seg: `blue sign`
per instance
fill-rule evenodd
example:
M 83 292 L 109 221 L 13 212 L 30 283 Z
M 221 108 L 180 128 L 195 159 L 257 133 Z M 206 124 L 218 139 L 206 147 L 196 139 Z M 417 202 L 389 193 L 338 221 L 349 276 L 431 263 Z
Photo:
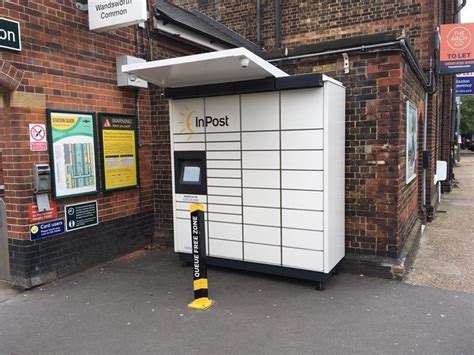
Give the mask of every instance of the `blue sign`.
M 458 75 L 456 77 L 456 96 L 470 96 L 474 95 L 474 75 L 472 76 Z
M 50 221 L 36 224 L 30 226 L 30 238 L 32 241 L 48 237 L 64 234 L 65 232 L 65 226 L 63 218 L 58 220 Z

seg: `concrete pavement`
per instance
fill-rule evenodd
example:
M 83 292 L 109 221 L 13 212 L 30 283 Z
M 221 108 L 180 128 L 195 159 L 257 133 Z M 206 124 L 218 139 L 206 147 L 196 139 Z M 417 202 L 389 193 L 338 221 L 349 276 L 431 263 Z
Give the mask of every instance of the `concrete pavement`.
M 474 152 L 462 151 L 460 165 L 454 169 L 457 185 L 450 193 L 442 195 L 442 200 L 433 222 L 429 223 L 424 234 L 421 238 L 419 248 L 412 269 L 405 278 L 407 282 L 413 284 L 444 288 L 474 293 L 474 274 L 473 270 L 474 242 Z
M 326 292 L 315 291 L 313 283 L 214 268 L 209 271 L 211 297 L 216 301 L 215 307 L 207 312 L 192 311 L 185 306 L 192 300 L 192 269 L 180 266 L 173 253 L 164 251 L 140 251 L 87 271 L 23 293 L 11 293 L 0 302 L 0 354 L 7 354 L 412 354 L 472 354 L 473 306 L 474 294 L 410 285 L 403 283 L 345 274 L 333 277 L 326 285 Z

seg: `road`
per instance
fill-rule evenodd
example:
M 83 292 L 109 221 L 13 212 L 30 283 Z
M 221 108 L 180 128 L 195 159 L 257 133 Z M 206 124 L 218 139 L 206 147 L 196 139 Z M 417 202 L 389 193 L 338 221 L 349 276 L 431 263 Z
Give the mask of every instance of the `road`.
M 192 300 L 192 268 L 182 268 L 171 251 L 140 251 L 86 271 L 24 293 L 0 292 L 0 353 L 5 354 L 358 354 L 472 354 L 473 314 L 473 294 L 413 285 L 355 275 L 341 274 L 332 278 L 326 285 L 326 291 L 316 291 L 312 283 L 213 268 L 209 272 L 210 293 L 216 304 L 211 310 L 204 312 L 189 310 L 186 305 Z

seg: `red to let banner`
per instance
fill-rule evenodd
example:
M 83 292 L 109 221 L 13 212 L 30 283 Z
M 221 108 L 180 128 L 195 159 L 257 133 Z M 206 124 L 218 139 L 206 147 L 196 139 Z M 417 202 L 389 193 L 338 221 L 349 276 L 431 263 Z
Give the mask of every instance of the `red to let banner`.
M 454 24 L 441 25 L 440 32 L 441 41 L 440 44 L 440 73 L 461 73 L 474 71 L 474 23 Z

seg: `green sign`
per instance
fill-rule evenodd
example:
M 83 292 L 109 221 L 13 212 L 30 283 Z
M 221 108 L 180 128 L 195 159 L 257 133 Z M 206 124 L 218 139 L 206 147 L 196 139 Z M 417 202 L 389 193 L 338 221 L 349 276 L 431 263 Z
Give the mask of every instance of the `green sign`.
M 20 27 L 19 22 L 3 18 L 0 18 L 0 48 L 4 48 L 19 51 L 21 51 L 21 40 Z

